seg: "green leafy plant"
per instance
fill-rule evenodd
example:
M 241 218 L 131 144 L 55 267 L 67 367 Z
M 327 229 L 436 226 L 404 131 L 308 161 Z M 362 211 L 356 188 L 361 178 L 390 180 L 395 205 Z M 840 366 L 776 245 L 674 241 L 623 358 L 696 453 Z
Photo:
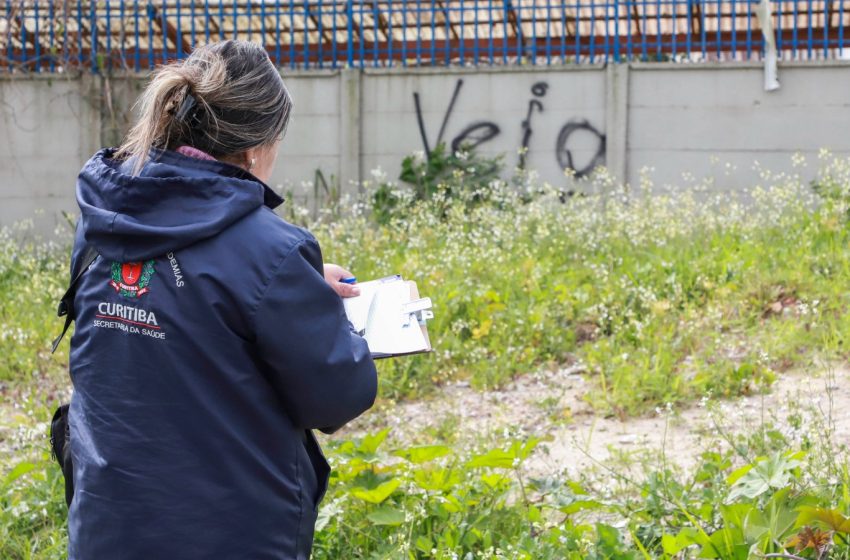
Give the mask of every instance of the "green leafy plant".
M 423 201 L 446 201 L 446 205 L 438 203 L 432 206 L 440 216 L 444 215 L 452 201 L 458 200 L 467 205 L 479 204 L 488 200 L 493 184 L 498 181 L 504 167 L 501 156 L 490 158 L 481 156 L 473 150 L 463 150 L 453 153 L 448 150 L 445 143 L 441 143 L 433 149 L 428 156 L 409 155 L 403 159 L 399 178 L 410 191 L 389 182 L 381 182 L 371 195 L 371 201 L 373 217 L 378 223 L 385 224 L 393 217 L 403 217 L 412 204 Z

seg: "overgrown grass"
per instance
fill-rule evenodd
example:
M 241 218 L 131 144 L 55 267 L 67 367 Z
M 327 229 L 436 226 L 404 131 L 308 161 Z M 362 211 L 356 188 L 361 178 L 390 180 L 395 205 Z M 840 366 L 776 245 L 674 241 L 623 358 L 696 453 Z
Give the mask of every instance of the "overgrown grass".
M 707 391 L 728 396 L 755 391 L 770 383 L 774 372 L 803 362 L 819 352 L 842 351 L 842 336 L 849 328 L 847 286 L 850 281 L 850 250 L 845 201 L 839 197 L 820 198 L 796 176 L 772 177 L 765 172 L 765 185 L 722 195 L 692 189 L 673 196 L 650 196 L 648 182 L 631 192 L 621 191 L 606 175 L 598 176 L 591 190 L 604 194 L 566 199 L 553 189 L 495 183 L 486 191 L 463 192 L 451 198 L 434 195 L 430 200 L 406 206 L 382 227 L 371 227 L 366 211 L 356 216 L 328 217 L 312 226 L 330 260 L 348 265 L 362 280 L 398 272 L 418 281 L 420 292 L 433 298 L 436 317 L 429 327 L 436 351 L 431 355 L 382 363 L 382 394 L 390 398 L 418 395 L 446 379 L 467 378 L 480 387 L 498 385 L 516 375 L 553 364 L 579 360 L 597 375 L 597 389 L 587 396 L 598 409 L 623 415 L 643 412 L 662 403 L 695 399 Z M 827 160 L 822 178 L 846 174 L 845 161 Z
M 0 319 L 0 383 L 27 384 L 50 372 L 59 372 L 67 362 L 67 345 L 62 346 L 54 357 L 50 353 L 50 340 L 57 335 L 61 325 L 56 315 L 58 301 L 67 286 L 69 271 L 70 234 L 58 234 L 55 240 L 44 241 L 32 235 L 32 223 L 24 221 L 11 228 L 0 228 Z
M 816 190 L 796 177 L 763 175 L 763 184 L 729 195 L 694 189 L 667 196 L 650 195 L 648 181 L 627 193 L 601 173 L 586 196 L 568 197 L 527 177 L 509 184 L 496 181 L 472 191 L 437 190 L 425 201 L 410 202 L 407 193 L 378 178 L 393 204 L 376 224 L 363 203 L 343 215 L 324 214 L 316 221 L 293 209 L 292 214 L 314 230 L 329 260 L 349 267 L 362 280 L 399 272 L 418 282 L 421 293 L 434 299 L 436 316 L 429 328 L 436 351 L 430 355 L 381 363 L 381 398 L 417 397 L 449 379 L 467 379 L 477 386 L 493 386 L 538 368 L 581 361 L 593 377 L 588 399 L 600 413 L 625 416 L 710 394 L 719 397 L 747 394 L 768 387 L 776 372 L 821 358 L 845 359 L 850 258 L 847 193 L 850 188 L 850 164 L 826 156 Z M 784 551 L 791 537 L 805 527 L 828 545 L 832 557 L 846 558 L 850 511 L 850 476 L 829 442 L 810 447 L 789 439 L 733 445 L 733 452 L 706 452 L 696 473 L 687 477 L 660 467 L 639 478 L 609 472 L 620 488 L 613 492 L 590 481 L 527 479 L 521 463 L 537 442 L 513 438 L 497 449 L 459 450 L 440 446 L 383 450 L 381 434 L 353 442 L 336 442 L 329 454 L 335 470 L 316 538 L 316 558 L 585 558 L 702 557 L 746 558 L 748 553 Z M 47 455 L 46 424 L 56 393 L 65 387 L 66 348 L 51 357 L 48 344 L 61 327 L 54 306 L 67 281 L 67 245 L 21 242 L 22 231 L 3 231 L 0 242 L 0 377 L 13 431 L 6 430 L 0 500 L 0 558 L 61 558 L 66 543 L 61 478 Z M 462 185 L 466 171 L 460 168 L 451 180 Z
M 450 199 L 438 191 L 428 200 L 400 205 L 385 224 L 375 224 L 363 203 L 343 215 L 326 215 L 308 224 L 321 242 L 327 260 L 344 264 L 363 280 L 400 272 L 419 283 L 420 292 L 435 301 L 435 318 L 429 326 L 435 353 L 381 363 L 382 397 L 414 397 L 449 379 L 468 379 L 478 386 L 494 386 L 534 369 L 579 360 L 596 376 L 596 388 L 587 397 L 599 410 L 624 416 L 644 412 L 664 403 L 692 400 L 710 390 L 716 396 L 729 396 L 756 391 L 771 382 L 774 371 L 802 363 L 821 352 L 843 353 L 843 335 L 850 330 L 846 286 L 850 284 L 850 232 L 845 201 L 835 186 L 847 172 L 845 161 L 825 160 L 820 185 L 832 185 L 824 198 L 794 176 L 765 177 L 765 185 L 730 194 L 688 190 L 673 196 L 650 196 L 648 183 L 625 193 L 604 174 L 597 176 L 591 190 L 601 194 L 568 198 L 544 185 L 493 182 L 485 189 L 456 192 Z M 0 238 L 0 379 L 18 383 L 57 369 L 66 359 L 65 345 L 55 358 L 48 355 L 48 343 L 60 328 L 54 306 L 67 281 L 67 248 L 58 243 L 18 245 L 19 233 L 5 231 Z M 454 180 L 462 183 L 464 170 L 458 170 Z

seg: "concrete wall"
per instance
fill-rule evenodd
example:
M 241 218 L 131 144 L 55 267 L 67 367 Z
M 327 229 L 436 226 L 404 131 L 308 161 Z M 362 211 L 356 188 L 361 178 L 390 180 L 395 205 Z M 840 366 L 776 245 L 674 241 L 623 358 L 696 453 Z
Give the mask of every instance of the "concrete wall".
M 314 198 L 313 180 L 319 170 L 331 189 L 356 190 L 358 181 L 371 178 L 370 170 L 381 167 L 391 179 L 397 177 L 403 156 L 435 146 L 442 127 L 442 141 L 482 141 L 477 149 L 486 154 L 504 154 L 509 169 L 520 162 L 519 148 L 527 145 L 526 166 L 554 185 L 567 185 L 564 168 L 580 172 L 602 162 L 618 176 L 636 184 L 642 167 L 651 167 L 657 188 L 667 189 L 708 178 L 716 189 L 732 189 L 757 182 L 753 162 L 777 171 L 790 169 L 793 152 L 813 155 L 821 148 L 850 155 L 850 137 L 841 126 L 850 108 L 850 64 L 834 63 L 790 63 L 780 66 L 781 90 L 767 94 L 762 88 L 763 70 L 758 64 L 689 65 L 645 64 L 559 68 L 368 70 L 284 73 L 296 107 L 271 184 L 303 203 Z M 132 119 L 131 104 L 145 83 L 143 77 L 35 77 L 8 77 L 0 82 L 0 225 L 31 216 L 40 209 L 39 230 L 53 229 L 58 210 L 74 210 L 73 181 L 83 161 L 101 145 L 116 144 Z M 803 172 L 814 174 L 813 163 Z M 420 98 L 418 114 L 413 96 Z
M 37 221 L 40 230 L 47 232 L 64 223 L 60 211 L 74 210 L 73 197 L 74 178 L 81 165 L 98 146 L 99 116 L 88 100 L 90 93 L 91 81 L 87 79 L 38 78 L 0 82 L 0 225 L 8 225 L 21 219 L 32 218 Z
M 781 90 L 769 93 L 764 91 L 762 69 L 758 66 L 669 66 L 662 69 L 655 65 L 635 65 L 630 71 L 627 134 L 629 180 L 636 183 L 640 167 L 649 166 L 656 168 L 653 176 L 658 186 L 684 185 L 683 172 L 690 172 L 696 181 L 706 177 L 712 178 L 716 189 L 729 190 L 758 182 L 753 162 L 772 171 L 790 171 L 792 154 L 799 152 L 807 157 L 809 164 L 802 172 L 811 177 L 816 170 L 815 156 L 821 147 L 842 154 L 850 154 L 850 135 L 844 125 L 850 113 L 850 67 L 845 64 L 816 65 L 799 64 L 780 66 Z

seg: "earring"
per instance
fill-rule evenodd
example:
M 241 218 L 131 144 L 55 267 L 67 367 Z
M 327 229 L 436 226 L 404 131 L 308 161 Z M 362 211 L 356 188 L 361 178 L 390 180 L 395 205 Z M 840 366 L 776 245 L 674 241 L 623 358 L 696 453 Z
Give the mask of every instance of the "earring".
M 256 159 L 255 158 L 251 158 L 248 168 L 248 171 L 250 171 L 254 168 L 256 161 Z

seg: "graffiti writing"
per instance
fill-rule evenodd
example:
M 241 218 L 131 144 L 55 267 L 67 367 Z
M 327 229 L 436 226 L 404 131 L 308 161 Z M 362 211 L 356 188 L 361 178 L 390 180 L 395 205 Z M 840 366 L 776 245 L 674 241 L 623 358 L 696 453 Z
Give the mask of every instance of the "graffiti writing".
M 472 123 L 464 129 L 452 140 L 451 147 L 454 153 L 464 146 L 471 149 L 495 137 L 500 133 L 500 129 L 498 125 L 492 122 L 486 121 Z
M 414 101 L 418 123 L 426 155 L 430 160 L 431 150 L 429 143 L 422 116 L 419 94 L 414 91 Z M 446 126 L 461 88 L 463 84 L 463 80 L 459 79 L 456 84 L 452 97 L 442 122 L 435 145 L 439 145 L 442 141 Z M 454 141 L 452 144 L 454 151 Z
M 570 119 L 561 129 L 557 137 L 555 150 L 557 161 L 562 169 L 572 171 L 575 177 L 583 177 L 605 162 L 606 138 L 605 134 L 593 126 L 585 119 Z M 528 102 L 528 107 L 525 117 L 521 123 L 521 132 L 518 167 L 525 168 L 527 155 L 533 134 L 532 119 L 535 113 L 543 113 L 544 109 L 543 99 L 549 90 L 549 85 L 545 82 L 536 82 L 531 88 L 532 97 Z M 491 121 L 475 121 L 466 126 L 451 140 L 450 145 L 453 152 L 457 151 L 463 147 L 474 148 L 491 140 L 501 133 L 500 125 Z M 578 167 L 569 146 L 570 141 L 574 134 L 581 131 L 592 134 L 596 141 L 596 150 L 590 161 L 585 165 Z M 463 85 L 463 80 L 459 79 L 456 83 L 452 96 L 444 116 L 434 146 L 439 145 L 443 140 L 444 133 Z M 432 149 L 425 127 L 419 93 L 413 94 L 417 120 L 426 156 L 430 158 Z
M 585 119 L 579 120 L 570 120 L 563 126 L 559 133 L 556 144 L 556 155 L 558 162 L 562 169 L 570 169 L 574 171 L 576 177 L 581 177 L 586 175 L 598 166 L 604 164 L 605 160 L 606 140 L 605 134 L 601 132 L 594 127 Z M 589 163 L 581 168 L 576 168 L 572 154 L 567 145 L 569 140 L 573 133 L 583 130 L 588 131 L 597 137 L 597 151 Z
M 535 108 L 542 113 L 543 111 L 543 104 L 537 99 L 530 99 L 527 114 L 525 119 L 522 123 L 523 136 L 522 137 L 521 148 L 519 152 L 519 168 L 524 170 L 526 162 L 526 157 L 532 132 L 531 123 L 531 118 Z M 531 89 L 533 95 L 537 97 L 541 97 L 545 96 L 548 84 L 544 82 L 538 82 L 533 85 Z

